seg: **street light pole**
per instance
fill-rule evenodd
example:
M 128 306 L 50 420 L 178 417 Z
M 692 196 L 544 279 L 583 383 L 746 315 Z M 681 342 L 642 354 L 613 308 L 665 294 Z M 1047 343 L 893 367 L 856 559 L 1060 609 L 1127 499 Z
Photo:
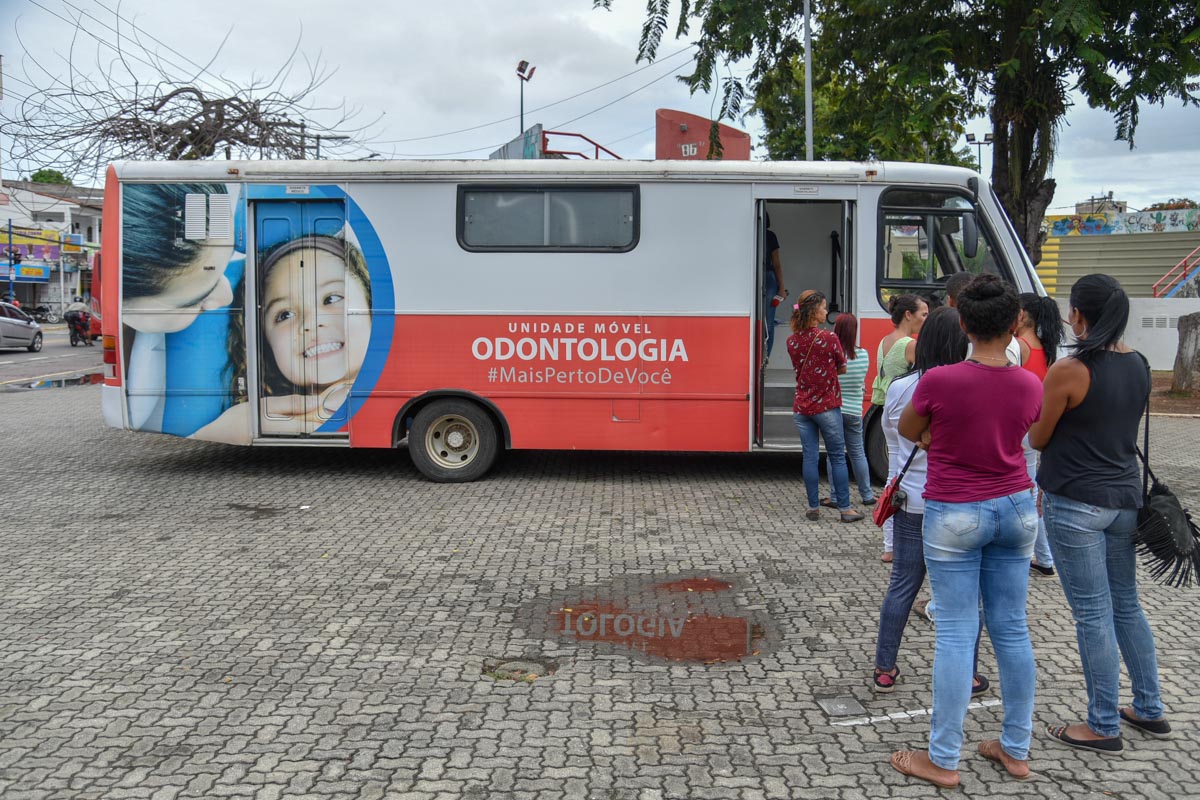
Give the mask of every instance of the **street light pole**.
M 977 139 L 974 133 L 967 133 L 966 136 L 967 143 L 976 145 L 977 151 L 977 165 L 979 173 L 983 173 L 982 162 L 982 146 L 993 144 L 993 137 L 991 133 L 986 133 L 982 139 Z
M 812 161 L 814 157 L 813 132 L 812 70 L 810 18 L 810 0 L 804 0 L 804 21 L 805 49 L 804 55 L 805 61 L 805 144 L 807 161 Z
M 531 66 L 527 60 L 522 60 L 518 62 L 516 73 L 520 81 L 520 113 L 519 118 L 520 132 L 523 136 L 525 130 L 524 121 L 524 106 L 523 102 L 524 86 L 533 76 L 537 67 Z

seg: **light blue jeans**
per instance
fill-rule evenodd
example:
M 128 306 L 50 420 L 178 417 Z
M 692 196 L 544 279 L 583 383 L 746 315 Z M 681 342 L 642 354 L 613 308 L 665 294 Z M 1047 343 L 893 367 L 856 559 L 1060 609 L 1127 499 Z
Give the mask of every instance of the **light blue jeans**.
M 1132 685 L 1134 714 L 1141 719 L 1156 720 L 1163 717 L 1154 639 L 1137 594 L 1135 548 L 1130 538 L 1136 527 L 1136 510 L 1100 508 L 1047 492 L 1043 496 L 1043 509 L 1052 549 L 1063 588 L 1075 619 L 1078 643 L 1088 695 L 1088 726 L 1103 737 L 1120 735 L 1118 702 L 1121 658 L 1125 661 Z
M 843 435 L 842 414 L 839 407 L 811 416 L 794 412 L 793 418 L 800 435 L 803 449 L 803 473 L 809 510 L 819 508 L 819 438 L 824 439 L 826 449 L 828 469 L 834 497 L 839 509 L 845 511 L 850 510 L 849 484 Z
M 1054 561 L 1052 552 L 1049 546 L 1044 517 L 1040 517 L 1038 534 L 1035 543 L 1033 559 L 1040 567 L 1054 568 Z M 1037 473 L 1039 458 L 1038 452 L 1029 445 L 1028 434 L 1023 441 L 1027 470 L 1030 480 L 1036 484 Z
M 945 769 L 957 769 L 963 740 L 963 723 L 971 695 L 973 676 L 973 646 L 979 631 L 978 607 L 981 592 L 984 619 L 996 653 L 1004 714 L 1000 740 L 1003 749 L 1013 758 L 1026 759 L 1029 752 L 1035 684 L 1035 664 L 1026 621 L 1026 606 L 1030 559 L 1036 535 L 1038 518 L 1034 499 L 1027 490 L 1004 497 L 969 503 L 925 502 L 924 553 L 931 587 L 937 606 L 932 713 L 929 751 L 931 762 Z
M 865 453 L 863 437 L 863 423 L 860 409 L 851 409 L 849 414 L 844 409 L 842 415 L 844 445 L 848 463 L 852 470 L 859 489 L 861 499 L 864 505 L 872 505 L 876 500 L 871 486 L 869 468 Z

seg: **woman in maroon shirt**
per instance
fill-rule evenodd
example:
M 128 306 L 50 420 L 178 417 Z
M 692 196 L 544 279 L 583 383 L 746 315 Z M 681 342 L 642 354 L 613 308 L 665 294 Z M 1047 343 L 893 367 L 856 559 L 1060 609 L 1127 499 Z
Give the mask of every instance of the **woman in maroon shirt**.
M 792 416 L 801 438 L 803 449 L 803 472 L 808 504 L 806 516 L 810 521 L 820 518 L 819 466 L 819 439 L 824 439 L 834 500 L 837 504 L 842 522 L 854 522 L 864 518 L 850 506 L 848 475 L 841 415 L 841 394 L 838 374 L 846 371 L 846 358 L 837 335 L 817 327 L 828 318 L 827 300 L 819 291 L 807 290 L 799 296 L 790 322 L 793 333 L 787 340 L 787 348 L 793 364 L 797 382 Z

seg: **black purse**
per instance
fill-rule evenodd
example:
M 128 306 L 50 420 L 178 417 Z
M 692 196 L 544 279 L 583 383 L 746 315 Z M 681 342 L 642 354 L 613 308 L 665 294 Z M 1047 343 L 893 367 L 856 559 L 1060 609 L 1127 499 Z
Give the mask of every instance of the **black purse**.
M 1134 544 L 1142 558 L 1143 563 L 1155 581 L 1169 586 L 1184 587 L 1191 585 L 1194 576 L 1200 576 L 1200 531 L 1187 510 L 1183 508 L 1175 494 L 1152 473 L 1148 462 L 1149 444 L 1150 401 L 1148 394 L 1145 417 L 1143 447 L 1137 451 L 1143 465 L 1143 505 L 1138 514 L 1138 525 L 1133 537 Z M 1147 374 L 1152 378 L 1147 360 Z

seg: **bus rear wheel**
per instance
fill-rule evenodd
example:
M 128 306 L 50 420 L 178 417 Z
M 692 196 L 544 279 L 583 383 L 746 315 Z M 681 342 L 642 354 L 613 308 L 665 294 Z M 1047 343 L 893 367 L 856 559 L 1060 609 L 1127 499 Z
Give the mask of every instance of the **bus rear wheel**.
M 414 464 L 421 473 L 434 482 L 469 482 L 482 477 L 494 464 L 498 451 L 498 437 L 495 423 L 489 414 L 477 405 L 466 400 L 446 399 L 433 402 L 419 411 L 414 419 L 408 436 L 409 450 Z

